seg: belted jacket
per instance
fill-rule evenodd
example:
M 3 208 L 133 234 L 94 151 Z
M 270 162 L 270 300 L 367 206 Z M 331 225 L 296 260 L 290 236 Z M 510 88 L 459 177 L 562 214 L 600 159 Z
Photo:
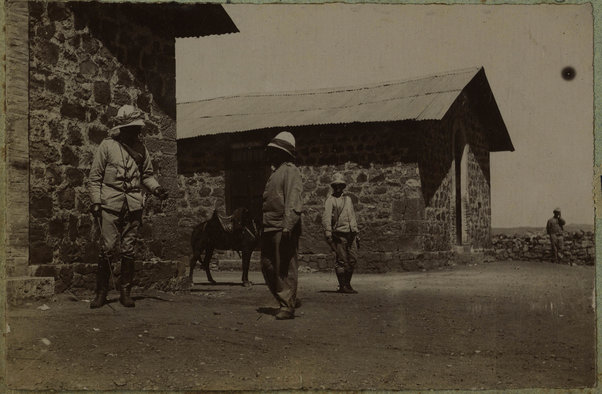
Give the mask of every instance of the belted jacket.
M 112 137 L 108 137 L 103 140 L 96 151 L 90 171 L 89 178 L 89 187 L 90 197 L 93 204 L 100 203 L 104 209 L 120 212 L 125 204 L 131 212 L 143 209 L 144 201 L 141 185 L 153 193 L 159 185 L 155 178 L 149 153 L 143 144 L 144 156 L 139 166 L 122 144 Z
M 264 232 L 285 230 L 290 231 L 300 222 L 300 216 L 302 212 L 302 194 L 303 188 L 301 174 L 299 170 L 293 163 L 285 162 L 273 171 L 267 182 L 263 195 L 263 220 Z
M 338 197 L 331 195 L 325 200 L 324 210 L 322 218 L 322 224 L 327 237 L 331 236 L 333 232 L 354 233 L 358 233 L 358 227 L 356 217 L 351 198 L 345 195 Z

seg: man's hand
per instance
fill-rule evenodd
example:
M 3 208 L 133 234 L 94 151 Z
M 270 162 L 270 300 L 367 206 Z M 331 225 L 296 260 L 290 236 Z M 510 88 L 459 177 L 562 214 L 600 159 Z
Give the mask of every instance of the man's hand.
M 154 190 L 153 194 L 162 200 L 164 200 L 168 198 L 168 193 L 163 187 L 159 186 Z
M 90 207 L 90 211 L 94 218 L 100 218 L 101 216 L 102 211 L 101 204 L 97 203 L 95 203 Z

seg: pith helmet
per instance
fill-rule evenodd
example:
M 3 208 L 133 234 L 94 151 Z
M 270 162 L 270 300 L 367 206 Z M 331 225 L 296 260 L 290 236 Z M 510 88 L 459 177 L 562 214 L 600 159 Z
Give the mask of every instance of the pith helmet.
M 561 213 L 560 207 L 559 209 L 558 207 L 554 209 L 553 212 L 556 213 Z
M 270 147 L 283 150 L 288 153 L 291 157 L 295 157 L 296 150 L 295 145 L 295 139 L 293 135 L 289 132 L 284 131 L 275 136 L 267 146 Z
M 331 186 L 337 185 L 337 184 L 346 186 L 346 183 L 343 174 L 339 173 L 335 173 L 333 176 L 333 179 L 331 183 Z
M 145 126 L 144 118 L 145 119 L 143 112 L 131 105 L 124 105 L 120 107 L 114 119 L 114 125 L 113 130 L 115 130 L 126 127 L 131 126 Z

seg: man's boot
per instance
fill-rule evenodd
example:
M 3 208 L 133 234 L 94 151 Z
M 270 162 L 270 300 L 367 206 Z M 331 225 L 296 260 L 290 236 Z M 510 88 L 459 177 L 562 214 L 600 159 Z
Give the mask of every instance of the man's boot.
M 123 256 L 121 262 L 121 273 L 119 283 L 120 292 L 120 296 L 119 300 L 121 304 L 125 307 L 135 307 L 135 302 L 130 296 L 131 288 L 134 275 L 134 261 L 132 257 L 127 256 Z
M 335 270 L 336 275 L 338 280 L 339 286 L 339 287 L 337 290 L 337 292 L 344 293 L 346 289 L 346 283 L 345 272 L 340 272 Z
M 94 299 L 90 304 L 90 308 L 94 309 L 102 307 L 107 301 L 106 298 L 108 293 L 109 287 L 110 268 L 109 266 L 110 262 L 108 256 L 101 256 L 99 259 L 97 272 L 96 275 L 96 295 Z
M 358 292 L 352 288 L 351 284 L 350 283 L 353 273 L 353 270 L 350 270 L 345 272 L 345 280 L 346 278 L 345 286 L 347 291 L 345 292 L 348 293 L 353 294 L 357 294 Z

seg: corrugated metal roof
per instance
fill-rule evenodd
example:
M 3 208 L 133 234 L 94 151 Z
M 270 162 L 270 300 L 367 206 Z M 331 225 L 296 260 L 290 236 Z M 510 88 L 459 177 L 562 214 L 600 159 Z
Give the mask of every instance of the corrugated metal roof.
M 406 81 L 402 81 L 348 88 L 323 89 L 310 91 L 252 94 L 217 98 L 178 104 L 178 139 L 214 134 L 260 129 L 271 127 L 279 127 L 360 122 L 441 119 L 459 94 L 481 68 L 477 67 Z

